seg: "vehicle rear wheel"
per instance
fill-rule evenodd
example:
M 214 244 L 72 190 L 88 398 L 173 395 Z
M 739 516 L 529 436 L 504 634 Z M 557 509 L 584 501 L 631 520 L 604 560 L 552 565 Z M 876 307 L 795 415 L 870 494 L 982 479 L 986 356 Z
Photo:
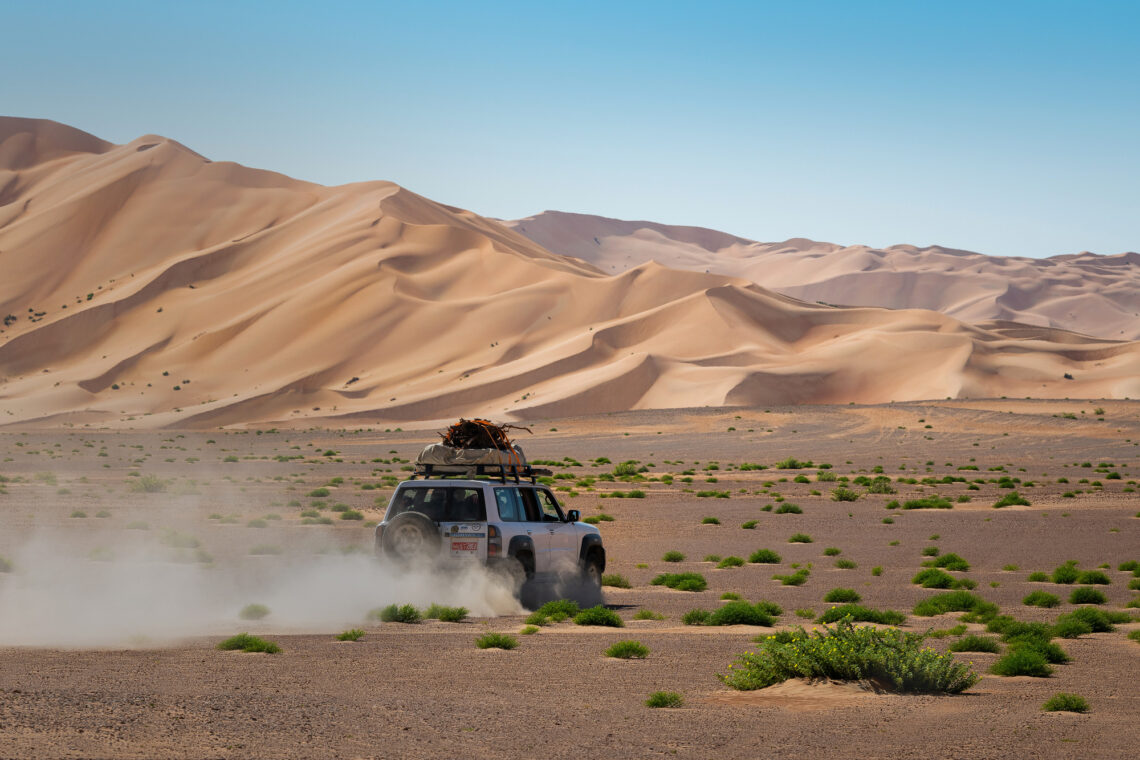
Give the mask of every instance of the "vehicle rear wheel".
M 418 558 L 434 556 L 438 552 L 441 540 L 438 529 L 430 519 L 418 512 L 406 512 L 394 518 L 386 527 L 383 534 L 383 548 L 385 556 L 398 562 L 406 563 Z

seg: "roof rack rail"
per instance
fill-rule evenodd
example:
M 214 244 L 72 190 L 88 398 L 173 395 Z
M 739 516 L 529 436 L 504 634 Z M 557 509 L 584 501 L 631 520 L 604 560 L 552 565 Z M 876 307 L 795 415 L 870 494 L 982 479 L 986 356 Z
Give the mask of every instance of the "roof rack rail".
M 536 484 L 538 476 L 552 476 L 552 470 L 533 467 L 529 465 L 491 465 L 485 464 L 463 465 L 444 465 L 425 463 L 416 465 L 411 479 L 421 476 L 425 478 L 454 478 L 477 479 L 481 478 L 496 479 L 505 484 L 509 479 L 518 484 L 524 479 Z

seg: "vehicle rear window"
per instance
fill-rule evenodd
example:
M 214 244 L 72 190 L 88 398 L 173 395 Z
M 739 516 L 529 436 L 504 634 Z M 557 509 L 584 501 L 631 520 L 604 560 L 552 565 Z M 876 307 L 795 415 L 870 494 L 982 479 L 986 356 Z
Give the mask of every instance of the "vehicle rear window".
M 387 517 L 390 519 L 402 513 L 411 511 L 418 512 L 437 522 L 448 521 L 486 521 L 486 509 L 482 490 L 477 488 L 451 487 L 403 487 L 396 493 Z

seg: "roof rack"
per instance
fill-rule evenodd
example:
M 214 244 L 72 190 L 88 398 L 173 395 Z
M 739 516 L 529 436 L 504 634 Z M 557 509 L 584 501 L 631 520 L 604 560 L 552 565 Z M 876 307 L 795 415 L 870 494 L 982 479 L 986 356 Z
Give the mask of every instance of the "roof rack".
M 536 484 L 538 476 L 552 476 L 552 470 L 533 467 L 529 465 L 493 465 L 485 464 L 463 465 L 444 465 L 425 463 L 416 465 L 411 479 L 421 476 L 425 478 L 463 478 L 467 479 L 486 478 L 496 479 L 505 484 L 510 479 L 517 484 L 524 479 Z

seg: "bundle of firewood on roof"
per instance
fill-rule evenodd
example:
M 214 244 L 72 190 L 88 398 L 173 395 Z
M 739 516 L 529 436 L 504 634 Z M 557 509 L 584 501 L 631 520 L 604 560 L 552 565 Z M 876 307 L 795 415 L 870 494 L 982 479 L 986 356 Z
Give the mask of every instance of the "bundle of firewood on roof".
M 510 451 L 514 449 L 514 443 L 508 435 L 508 430 L 523 430 L 530 433 L 530 428 L 508 424 L 498 425 L 487 420 L 479 419 L 468 420 L 463 418 L 449 427 L 446 432 L 440 434 L 444 445 L 458 449 L 496 449 L 502 451 Z

